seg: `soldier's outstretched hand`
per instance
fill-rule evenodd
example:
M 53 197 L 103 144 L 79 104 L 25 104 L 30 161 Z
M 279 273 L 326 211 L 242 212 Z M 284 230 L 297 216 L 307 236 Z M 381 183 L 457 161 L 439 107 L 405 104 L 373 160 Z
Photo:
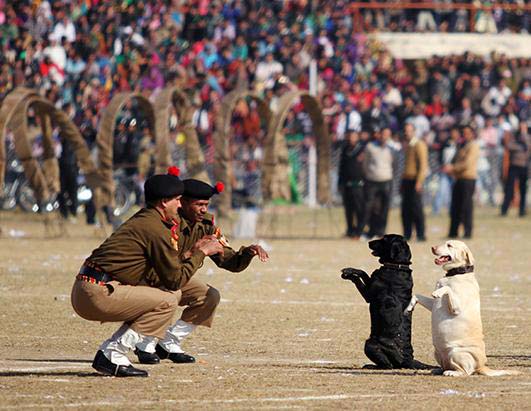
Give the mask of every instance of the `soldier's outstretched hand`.
M 251 244 L 253 245 L 248 246 L 248 250 L 249 250 L 254 254 L 252 255 L 256 255 L 259 257 L 260 261 L 265 262 L 269 259 L 269 255 L 268 254 L 261 246 L 256 244 Z

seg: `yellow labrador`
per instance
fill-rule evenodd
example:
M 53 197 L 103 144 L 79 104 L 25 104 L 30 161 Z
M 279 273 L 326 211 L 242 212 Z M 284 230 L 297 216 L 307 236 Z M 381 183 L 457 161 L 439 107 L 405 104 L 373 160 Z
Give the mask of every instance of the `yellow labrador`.
M 414 295 L 405 313 L 411 313 L 417 302 L 432 312 L 432 337 L 435 350 L 435 357 L 442 369 L 443 376 L 459 376 L 475 374 L 494 376 L 519 374 L 515 372 L 500 370 L 492 370 L 486 367 L 486 358 L 480 311 L 480 299 L 479 286 L 474 275 L 474 258 L 468 247 L 462 241 L 448 241 L 443 245 L 432 247 L 432 251 L 435 256 L 435 264 L 440 265 L 446 272 L 446 276 L 437 281 L 436 288 L 431 297 L 419 295 Z

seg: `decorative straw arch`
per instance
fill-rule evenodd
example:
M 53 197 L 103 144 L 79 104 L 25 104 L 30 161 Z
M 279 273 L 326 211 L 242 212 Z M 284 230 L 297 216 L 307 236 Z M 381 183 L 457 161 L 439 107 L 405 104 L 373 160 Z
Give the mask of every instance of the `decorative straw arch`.
M 229 146 L 229 139 L 232 114 L 238 101 L 245 98 L 250 98 L 258 104 L 258 112 L 268 126 L 271 116 L 271 112 L 266 102 L 255 93 L 249 90 L 241 89 L 236 89 L 229 93 L 223 98 L 221 109 L 218 113 L 215 120 L 216 130 L 214 134 L 214 147 L 215 151 L 214 172 L 216 179 L 225 182 L 226 190 L 218 197 L 218 213 L 221 215 L 227 215 L 228 211 L 231 207 L 232 195 L 232 191 L 230 182 L 232 177 L 232 169 Z
M 112 205 L 114 201 L 113 162 L 113 146 L 116 121 L 124 105 L 131 100 L 136 100 L 145 114 L 151 127 L 156 133 L 155 124 L 155 112 L 154 107 L 148 98 L 139 93 L 128 93 L 125 92 L 114 95 L 109 104 L 103 111 L 99 128 L 96 139 L 98 150 L 99 164 L 102 181 L 101 194 L 99 192 L 101 205 Z M 159 149 L 159 144 L 157 140 L 157 149 Z M 159 137 L 155 134 L 156 141 Z
M 51 129 L 52 124 L 58 126 L 63 136 L 71 142 L 80 168 L 87 178 L 87 182 L 91 188 L 96 189 L 99 185 L 99 175 L 88 148 L 82 136 L 77 128 L 66 114 L 36 92 L 27 88 L 19 87 L 6 96 L 0 108 L 0 184 L 4 181 L 3 171 L 5 167 L 5 138 L 8 127 L 14 134 L 15 152 L 24 166 L 25 174 L 39 201 L 48 201 L 59 189 L 59 171 L 53 145 Z M 44 158 L 42 170 L 39 163 L 32 155 L 31 143 L 28 138 L 27 115 L 30 106 L 34 108 L 37 115 L 40 119 L 43 136 Z
M 169 141 L 169 113 L 168 109 L 172 104 L 177 110 L 180 126 L 186 137 L 185 141 L 185 145 L 187 160 L 188 177 L 208 181 L 208 176 L 206 172 L 204 156 L 200 146 L 196 130 L 192 123 L 193 108 L 187 95 L 180 89 L 176 87 L 169 87 L 162 90 L 157 96 L 154 103 L 155 111 L 155 126 L 157 142 L 156 143 L 156 166 L 157 172 L 164 172 L 170 164 Z
M 297 100 L 301 100 L 306 111 L 311 117 L 314 133 L 316 137 L 317 161 L 317 197 L 319 204 L 327 204 L 330 200 L 330 179 L 329 174 L 331 159 L 331 139 L 325 126 L 321 108 L 316 98 L 312 96 L 306 91 L 295 90 L 282 95 L 279 100 L 278 109 L 271 120 L 265 145 L 265 156 L 263 166 L 263 181 L 262 186 L 265 199 L 271 199 L 280 198 L 290 200 L 288 152 L 282 129 L 288 113 Z

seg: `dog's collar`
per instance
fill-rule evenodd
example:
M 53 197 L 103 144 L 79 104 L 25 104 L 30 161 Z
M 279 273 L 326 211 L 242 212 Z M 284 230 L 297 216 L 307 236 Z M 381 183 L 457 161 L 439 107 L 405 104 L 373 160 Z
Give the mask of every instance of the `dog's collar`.
M 451 269 L 452 270 L 447 271 L 446 276 L 447 277 L 463 274 L 469 273 L 474 271 L 474 266 L 472 265 L 467 265 L 469 266 L 464 266 Z
M 402 264 L 398 264 L 385 262 L 383 265 L 384 267 L 396 269 L 401 270 L 410 270 L 412 269 L 408 266 L 410 265 Z

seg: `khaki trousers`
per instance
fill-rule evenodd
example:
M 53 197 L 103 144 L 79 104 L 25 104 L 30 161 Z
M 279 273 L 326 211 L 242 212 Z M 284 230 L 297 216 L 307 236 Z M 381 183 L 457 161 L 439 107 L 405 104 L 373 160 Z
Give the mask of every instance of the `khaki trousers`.
M 146 286 L 137 286 L 125 285 L 113 280 L 103 285 L 99 285 L 76 279 L 73 286 L 71 296 L 71 303 L 76 313 L 84 319 L 105 322 L 125 322 L 135 331 L 145 336 L 152 336 L 161 339 L 165 337 L 166 330 L 171 324 L 178 302 L 177 297 L 174 293 Z
M 186 306 L 181 316 L 181 320 L 192 324 L 211 327 L 215 312 L 220 300 L 220 294 L 217 289 L 199 280 L 192 277 L 181 289 L 173 292 L 179 302 L 179 306 Z

